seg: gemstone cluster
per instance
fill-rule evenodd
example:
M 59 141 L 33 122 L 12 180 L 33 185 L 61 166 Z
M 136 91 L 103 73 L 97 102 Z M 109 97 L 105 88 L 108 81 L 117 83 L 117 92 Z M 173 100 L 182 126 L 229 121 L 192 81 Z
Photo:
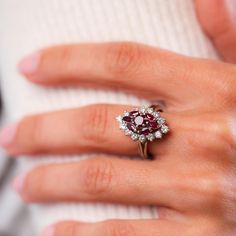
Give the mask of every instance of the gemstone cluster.
M 166 120 L 162 117 L 161 116 L 161 112 L 157 111 L 150 107 L 143 107 L 139 108 L 136 108 L 130 112 L 125 111 L 122 115 L 118 116 L 117 119 L 120 124 L 120 129 L 124 130 L 124 131 L 126 135 L 131 137 L 134 141 L 139 141 L 143 143 L 147 142 L 148 141 L 154 141 L 152 140 L 163 138 L 161 137 L 169 131 L 168 125 L 167 127 L 166 122 Z

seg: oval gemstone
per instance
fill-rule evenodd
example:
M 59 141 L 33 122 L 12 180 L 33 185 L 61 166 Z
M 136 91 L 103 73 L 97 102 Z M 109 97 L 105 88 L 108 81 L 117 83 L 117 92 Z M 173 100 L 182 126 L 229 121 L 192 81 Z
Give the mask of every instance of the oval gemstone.
M 136 131 L 136 128 L 134 124 L 130 123 L 128 123 L 127 126 L 128 129 L 134 132 Z
M 155 129 L 159 127 L 159 124 L 155 121 L 151 121 L 149 122 L 150 128 L 151 126 L 154 130 Z
M 154 118 L 154 116 L 152 114 L 148 113 L 146 113 L 145 116 L 147 118 L 150 120 L 153 120 Z
M 136 127 L 136 132 L 139 134 L 141 134 L 143 129 L 146 128 L 141 125 L 140 125 Z
M 139 111 L 132 111 L 128 114 L 130 114 L 130 116 L 138 116 L 139 115 Z
M 131 117 L 129 116 L 125 116 L 121 119 L 126 122 L 131 122 Z
M 149 129 L 144 129 L 140 132 L 144 135 L 148 135 L 150 133 Z

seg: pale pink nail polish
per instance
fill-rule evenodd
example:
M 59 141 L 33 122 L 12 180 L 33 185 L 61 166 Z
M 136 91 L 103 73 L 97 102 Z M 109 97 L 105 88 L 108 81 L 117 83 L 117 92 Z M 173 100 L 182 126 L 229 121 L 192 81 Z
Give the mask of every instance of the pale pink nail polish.
M 25 179 L 27 175 L 25 172 L 24 174 L 22 174 L 18 176 L 13 180 L 12 185 L 13 189 L 17 192 L 20 193 L 22 193 L 24 187 Z
M 40 52 L 36 52 L 26 57 L 21 60 L 18 66 L 20 72 L 24 74 L 30 75 L 35 73 L 37 69 L 40 62 L 41 54 Z
M 44 231 L 42 232 L 41 236 L 54 236 L 55 230 L 55 228 L 52 224 L 51 226 L 46 227 Z
M 10 145 L 14 140 L 16 133 L 18 124 L 13 124 L 9 125 L 4 128 L 0 131 L 0 146 L 6 147 Z

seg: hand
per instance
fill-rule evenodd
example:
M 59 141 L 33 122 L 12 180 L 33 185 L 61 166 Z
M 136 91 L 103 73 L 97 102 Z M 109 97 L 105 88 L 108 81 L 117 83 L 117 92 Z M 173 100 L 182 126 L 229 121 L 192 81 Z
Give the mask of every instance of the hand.
M 226 62 L 236 63 L 236 43 L 235 45 L 236 37 L 236 0 L 195 0 L 196 10 L 199 20 L 203 28 L 212 41 L 216 48 L 218 49 L 219 53 Z
M 24 118 L 16 125 L 3 131 L 1 137 L 10 132 L 4 145 L 10 154 L 67 153 L 101 152 L 107 154 L 82 161 L 63 164 L 53 164 L 37 167 L 28 173 L 18 177 L 13 184 L 25 201 L 29 202 L 68 201 L 84 201 L 113 202 L 127 204 L 159 205 L 160 220 L 113 220 L 92 224 L 73 222 L 61 222 L 46 230 L 55 236 L 114 236 L 133 235 L 137 236 L 170 235 L 212 236 L 221 235 L 227 236 L 236 234 L 236 189 L 235 185 L 236 175 L 236 107 L 235 81 L 236 71 L 235 66 L 215 61 L 195 59 L 175 54 L 164 50 L 133 43 L 108 43 L 106 44 L 87 44 L 60 46 L 45 49 L 20 62 L 20 71 L 31 81 L 45 86 L 73 84 L 81 86 L 102 87 L 127 91 L 154 101 L 165 101 L 165 117 L 171 130 L 170 134 L 160 142 L 155 142 L 150 145 L 150 150 L 156 159 L 152 161 L 130 160 L 115 157 L 114 155 L 138 155 L 136 143 L 132 141 L 119 130 L 115 117 L 131 107 L 126 105 L 117 105 L 99 104 L 80 108 L 40 114 Z

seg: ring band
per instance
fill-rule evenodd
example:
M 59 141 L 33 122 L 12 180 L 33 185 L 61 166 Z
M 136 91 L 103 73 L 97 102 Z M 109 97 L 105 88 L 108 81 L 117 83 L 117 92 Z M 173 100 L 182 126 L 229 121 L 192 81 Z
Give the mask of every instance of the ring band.
M 140 156 L 144 159 L 152 159 L 152 155 L 148 151 L 148 143 L 153 141 L 156 139 L 161 139 L 165 134 L 169 132 L 169 128 L 166 123 L 166 120 L 161 115 L 162 110 L 159 105 L 152 105 L 148 107 L 135 108 L 129 112 L 125 111 L 122 115 L 118 116 L 117 119 L 120 124 L 120 129 L 124 130 L 126 136 L 130 136 L 132 140 L 137 141 L 139 146 Z

